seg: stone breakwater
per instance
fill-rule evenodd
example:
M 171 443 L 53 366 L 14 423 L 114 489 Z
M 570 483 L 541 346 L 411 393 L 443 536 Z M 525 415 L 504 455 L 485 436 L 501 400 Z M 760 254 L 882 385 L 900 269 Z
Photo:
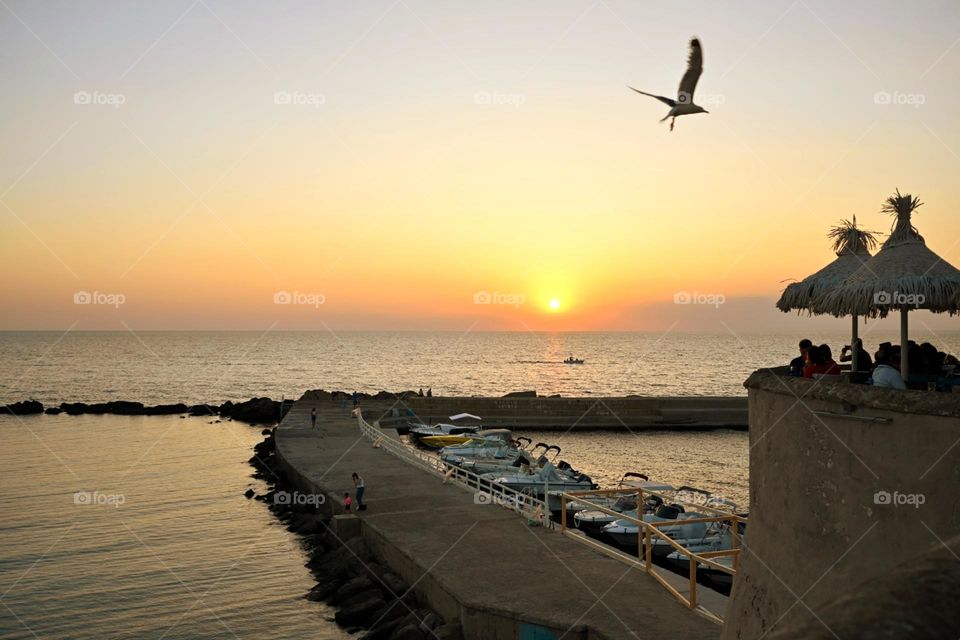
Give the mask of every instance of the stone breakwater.
M 457 640 L 463 637 L 459 623 L 445 623 L 437 613 L 424 606 L 418 597 L 400 577 L 390 571 L 375 557 L 362 537 L 356 536 L 343 541 L 337 534 L 332 519 L 339 507 L 327 504 L 325 500 L 295 501 L 288 498 L 298 493 L 277 463 L 273 430 L 263 430 L 265 439 L 255 446 L 250 462 L 256 470 L 253 476 L 267 483 L 270 491 L 258 496 L 253 489 L 248 489 L 244 496 L 263 502 L 286 528 L 299 537 L 310 558 L 305 565 L 318 582 L 304 597 L 312 601 L 322 601 L 336 608 L 335 621 L 349 633 L 363 632 L 362 640 L 419 640 L 426 638 L 441 640 Z
M 207 416 L 257 424 L 274 424 L 279 422 L 293 404 L 293 400 L 277 401 L 264 397 L 236 403 L 230 401 L 220 404 L 199 404 L 189 405 L 182 403 L 147 406 L 139 402 L 120 400 L 100 403 L 64 402 L 58 406 L 44 407 L 40 402 L 33 400 L 24 401 L 0 407 L 0 415 L 5 414 L 17 416 L 35 415 L 43 413 L 53 415 L 59 414 L 76 415 L 90 414 L 103 415 L 155 416 L 160 415 Z

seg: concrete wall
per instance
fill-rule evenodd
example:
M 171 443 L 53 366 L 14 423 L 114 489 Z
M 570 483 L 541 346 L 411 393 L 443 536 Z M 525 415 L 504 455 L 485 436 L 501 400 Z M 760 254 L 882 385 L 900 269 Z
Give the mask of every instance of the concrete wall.
M 957 489 L 960 481 L 960 395 L 876 389 L 865 386 L 787 378 L 757 371 L 749 380 L 751 510 L 740 567 L 727 612 L 723 639 L 757 638 L 769 633 L 785 637 L 815 637 L 792 633 L 800 629 L 823 628 L 831 604 L 858 591 L 865 582 L 883 581 L 892 570 L 960 532 L 960 506 Z M 918 590 L 916 598 L 943 598 L 942 607 L 955 608 L 954 593 Z M 920 504 L 884 504 L 885 497 L 898 498 Z M 857 417 L 887 418 L 887 423 L 861 421 Z M 907 611 L 912 604 L 906 600 L 901 606 Z M 841 415 L 815 414 L 824 411 Z
M 423 421 L 433 423 L 447 420 L 450 415 L 465 412 L 481 416 L 486 427 L 497 427 L 543 429 L 650 429 L 675 428 L 701 429 L 716 428 L 747 428 L 747 399 L 732 397 L 631 397 L 574 398 L 527 397 L 481 398 L 460 397 L 406 398 L 395 407 L 402 412 L 409 408 Z

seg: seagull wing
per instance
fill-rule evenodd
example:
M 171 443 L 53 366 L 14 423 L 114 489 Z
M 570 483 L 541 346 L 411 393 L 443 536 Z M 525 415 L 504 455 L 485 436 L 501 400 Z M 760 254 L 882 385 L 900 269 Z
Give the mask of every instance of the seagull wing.
M 698 38 L 693 38 L 690 42 L 687 68 L 679 86 L 677 102 L 681 104 L 692 104 L 696 86 L 703 70 L 702 61 L 702 50 L 700 42 Z
M 671 107 L 676 106 L 677 102 L 669 98 L 641 91 L 629 86 L 627 87 L 640 94 L 652 97 L 666 104 Z

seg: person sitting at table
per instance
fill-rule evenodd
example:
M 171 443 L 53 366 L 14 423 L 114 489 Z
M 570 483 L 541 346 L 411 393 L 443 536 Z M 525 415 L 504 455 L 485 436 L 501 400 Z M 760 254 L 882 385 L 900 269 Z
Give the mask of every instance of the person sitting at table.
M 839 365 L 833 360 L 831 348 L 826 343 L 819 346 L 824 362 L 823 371 L 819 372 L 825 375 L 839 375 L 841 372 Z
M 937 350 L 931 343 L 925 342 L 920 345 L 920 351 L 922 358 L 922 370 L 925 375 L 940 377 L 943 373 L 943 367 L 945 355 Z
M 803 371 L 807 361 L 807 353 L 813 343 L 808 339 L 802 339 L 799 344 L 800 355 L 792 360 L 789 365 L 789 371 L 788 375 L 796 377 L 803 377 Z
M 807 363 L 803 368 L 803 377 L 810 379 L 815 374 L 823 373 L 825 369 L 825 363 L 824 354 L 820 346 L 811 346 L 807 352 Z
M 842 349 L 839 358 L 839 362 L 850 362 L 854 361 L 854 355 L 856 358 L 856 369 L 860 372 L 869 372 L 873 367 L 873 363 L 869 353 L 862 347 L 862 340 L 858 338 L 851 349 L 851 345 L 845 345 Z
M 890 356 L 888 351 L 881 349 L 876 352 L 874 358 L 876 365 L 872 374 L 872 383 L 875 387 L 884 388 L 891 388 L 905 390 L 906 386 L 902 377 L 899 371 L 890 365 Z

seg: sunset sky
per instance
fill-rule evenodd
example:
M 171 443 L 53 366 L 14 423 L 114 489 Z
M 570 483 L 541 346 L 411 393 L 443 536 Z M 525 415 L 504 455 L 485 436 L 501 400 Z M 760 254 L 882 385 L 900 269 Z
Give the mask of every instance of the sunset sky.
M 0 117 L 0 295 L 0 329 L 345 329 L 660 330 L 682 319 L 680 330 L 717 329 L 717 318 L 741 330 L 801 326 L 805 321 L 771 308 L 786 280 L 806 276 L 831 260 L 828 226 L 853 215 L 867 228 L 888 232 L 891 220 L 878 209 L 895 188 L 922 196 L 915 223 L 933 250 L 960 266 L 960 82 L 960 5 L 956 2 L 699 2 L 659 4 L 604 0 L 532 2 L 227 2 L 216 0 L 153 2 L 5 2 L 0 8 Z M 696 98 L 711 114 L 682 117 L 669 133 L 663 104 L 628 91 L 626 84 L 664 95 L 675 94 L 693 34 L 703 41 L 705 67 Z M 723 297 L 724 306 L 672 304 L 678 291 Z M 930 327 L 958 327 L 958 319 L 921 314 Z M 818 326 L 847 327 L 842 320 L 823 319 Z M 86 291 L 94 304 L 74 303 Z

